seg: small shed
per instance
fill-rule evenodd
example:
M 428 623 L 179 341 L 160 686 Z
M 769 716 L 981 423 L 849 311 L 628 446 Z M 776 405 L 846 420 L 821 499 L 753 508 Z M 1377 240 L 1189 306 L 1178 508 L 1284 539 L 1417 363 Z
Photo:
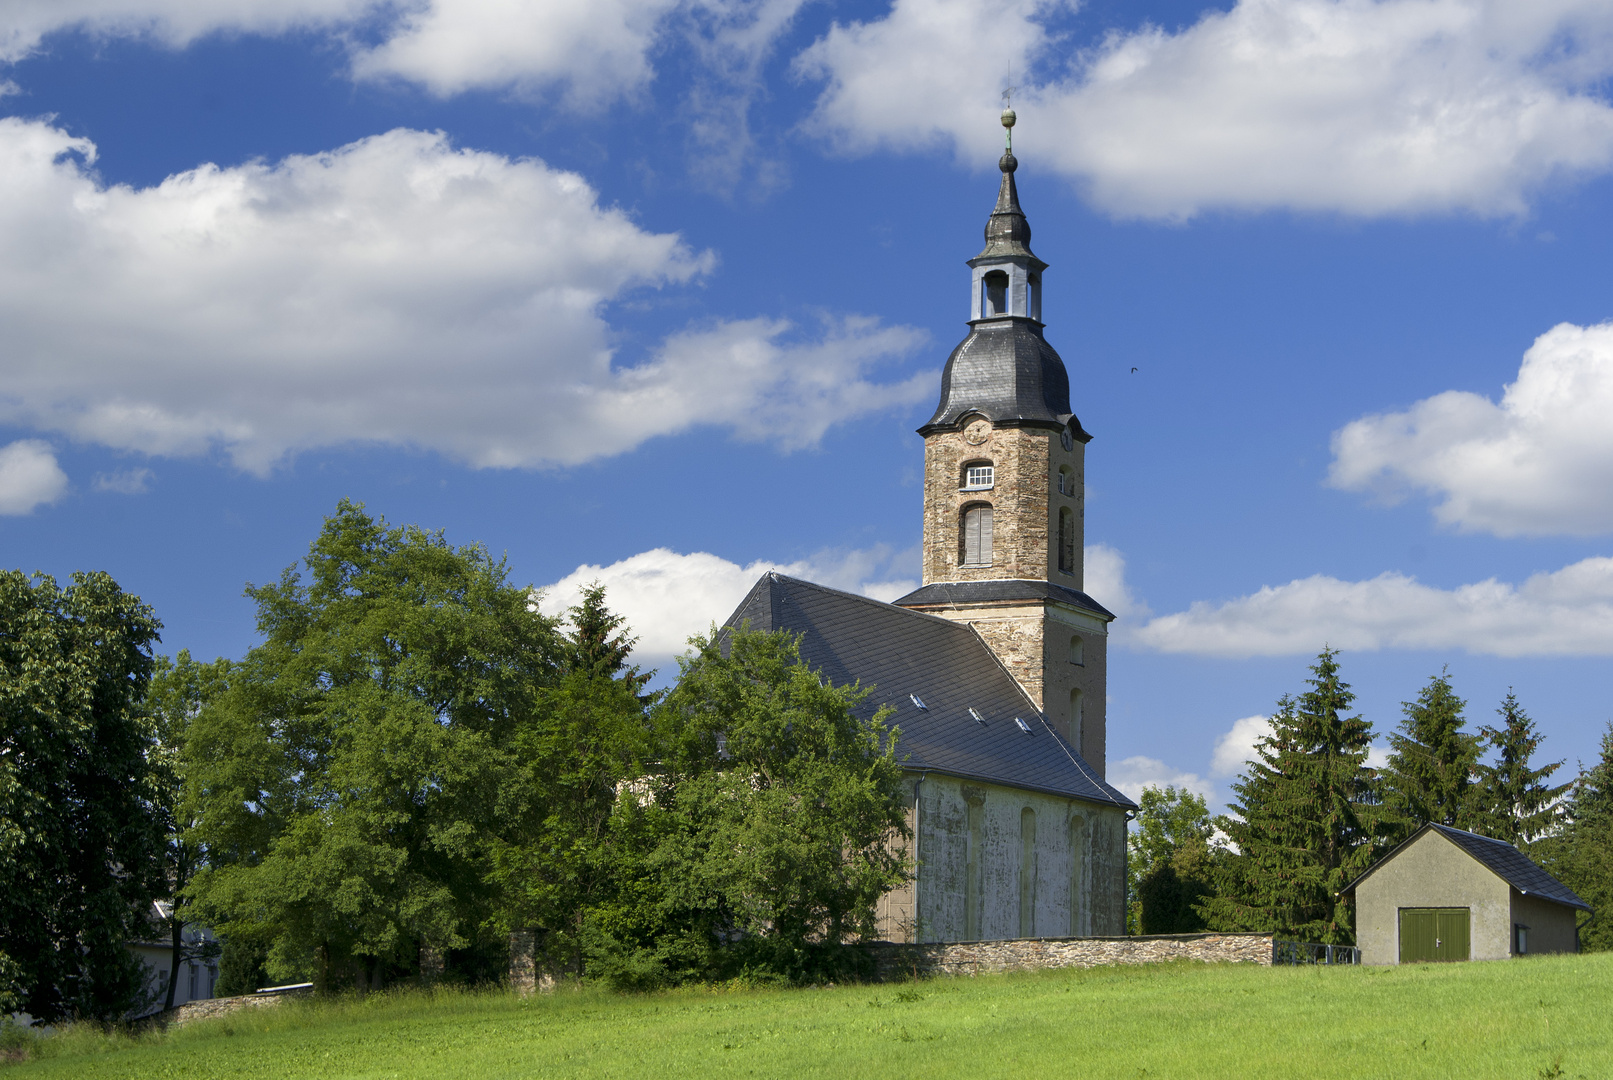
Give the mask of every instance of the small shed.
M 1592 909 L 1568 888 L 1508 842 L 1430 822 L 1425 824 L 1342 891 L 1355 897 L 1357 942 L 1364 965 L 1498 959 L 1527 954 L 1578 952 L 1578 915 Z

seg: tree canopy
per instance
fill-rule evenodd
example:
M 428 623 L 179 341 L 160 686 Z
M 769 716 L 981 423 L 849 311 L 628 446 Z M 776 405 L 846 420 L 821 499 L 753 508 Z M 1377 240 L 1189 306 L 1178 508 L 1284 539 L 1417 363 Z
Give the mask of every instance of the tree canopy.
M 1148 786 L 1141 793 L 1135 825 L 1128 836 L 1128 892 L 1133 899 L 1128 916 L 1138 934 L 1187 933 L 1205 929 L 1205 921 L 1198 908 L 1214 891 L 1214 862 L 1223 853 L 1211 849 L 1214 828 L 1204 797 L 1181 788 Z
M 207 863 L 190 886 L 196 905 L 221 932 L 267 941 L 269 974 L 288 978 L 309 975 L 325 985 L 376 985 L 417 968 L 423 952 L 436 956 L 467 947 L 493 911 L 487 845 L 498 794 L 512 770 L 509 747 L 532 720 L 543 692 L 559 675 L 559 642 L 553 623 L 536 611 L 529 589 L 509 585 L 505 565 L 478 546 L 454 548 L 439 533 L 388 525 L 343 500 L 311 546 L 302 573 L 293 566 L 274 584 L 246 590 L 258 605 L 259 644 L 234 668 L 226 688 L 199 711 L 188 731 L 187 796 L 198 815 L 192 838 L 205 849 Z
M 1464 730 L 1464 701 L 1456 695 L 1446 672 L 1432 677 L 1414 702 L 1403 703 L 1404 719 L 1390 738 L 1392 752 L 1382 778 L 1383 803 L 1395 822 L 1395 839 L 1402 839 L 1426 821 L 1469 830 L 1483 824 L 1482 792 L 1476 785 L 1480 747 L 1480 738 Z
M 1370 803 L 1373 773 L 1366 765 L 1371 735 L 1369 722 L 1348 714 L 1355 694 L 1340 677 L 1335 651 L 1324 649 L 1311 669 L 1310 689 L 1293 698 L 1284 696 L 1271 720 L 1272 732 L 1257 743 L 1257 759 L 1234 786 L 1233 814 L 1220 816 L 1215 824 L 1228 835 L 1237 853 L 1219 862 L 1215 874 L 1217 893 L 1202 908 L 1211 927 L 1226 930 L 1269 930 L 1308 941 L 1336 944 L 1353 943 L 1353 922 L 1338 892 L 1384 851 L 1384 828 L 1378 808 Z
M 150 735 L 144 707 L 160 625 L 150 608 L 103 573 L 76 573 L 65 590 L 48 576 L 0 571 L 0 936 L 0 975 L 6 975 L 18 1004 L 37 1019 L 115 1018 L 138 1002 L 144 974 L 125 942 L 146 935 L 153 899 L 163 891 L 161 874 L 164 831 L 153 806 L 153 778 L 146 753 Z

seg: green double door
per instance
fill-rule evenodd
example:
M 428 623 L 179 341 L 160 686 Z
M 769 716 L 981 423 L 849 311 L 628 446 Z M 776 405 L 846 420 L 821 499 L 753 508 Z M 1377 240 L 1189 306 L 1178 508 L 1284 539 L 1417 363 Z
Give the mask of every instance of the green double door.
M 1464 961 L 1470 958 L 1470 908 L 1407 908 L 1400 910 L 1399 963 Z

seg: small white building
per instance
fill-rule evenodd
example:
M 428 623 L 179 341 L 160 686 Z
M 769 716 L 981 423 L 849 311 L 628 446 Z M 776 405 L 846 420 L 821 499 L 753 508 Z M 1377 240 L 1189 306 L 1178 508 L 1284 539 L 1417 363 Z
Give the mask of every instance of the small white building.
M 128 947 L 142 962 L 146 970 L 145 995 L 149 1003 L 139 1014 L 147 1015 L 162 1008 L 166 999 L 173 963 L 174 946 L 171 940 L 154 939 L 129 942 Z M 218 962 L 215 958 L 207 961 L 185 959 L 180 965 L 173 1003 L 176 1007 L 187 1002 L 212 998 L 218 978 Z M 187 923 L 182 932 L 182 939 L 188 946 L 214 941 L 213 933 L 209 928 Z M 167 900 L 154 903 L 155 925 L 166 925 L 173 907 Z
M 1342 891 L 1355 897 L 1357 940 L 1364 965 L 1498 959 L 1541 953 L 1578 952 L 1578 916 L 1592 911 L 1580 897 L 1508 842 L 1433 823 L 1424 825 Z

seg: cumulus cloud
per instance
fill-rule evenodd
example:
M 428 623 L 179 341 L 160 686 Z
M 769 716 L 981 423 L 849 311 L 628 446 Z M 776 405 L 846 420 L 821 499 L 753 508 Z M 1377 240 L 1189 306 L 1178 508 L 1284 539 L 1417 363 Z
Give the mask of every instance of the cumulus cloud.
M 97 473 L 93 481 L 93 488 L 96 492 L 135 495 L 147 492 L 154 474 L 150 468 L 135 468 L 108 473 Z
M 1394 500 L 1409 490 L 1425 492 L 1440 500 L 1433 510 L 1438 521 L 1465 531 L 1481 531 L 1503 536 L 1605 533 L 1613 529 L 1613 362 L 1613 323 L 1584 327 L 1563 323 L 1539 337 L 1523 358 L 1516 381 L 1505 387 L 1499 403 L 1467 391 L 1448 391 L 1419 402 L 1404 411 L 1363 417 L 1334 434 L 1330 484 L 1349 490 L 1369 490 Z
M 1134 801 L 1139 801 L 1144 788 L 1172 786 L 1198 794 L 1213 803 L 1217 798 L 1214 784 L 1197 774 L 1178 770 L 1158 759 L 1139 755 L 1111 763 L 1108 767 L 1105 780 Z
M 649 55 L 675 30 L 691 37 L 705 59 L 747 70 L 768 51 L 805 0 L 447 0 L 113 0 L 10 0 L 0 8 L 0 61 L 14 61 L 39 50 L 53 31 L 78 30 L 101 37 L 134 37 L 181 48 L 212 32 L 278 34 L 294 30 L 326 32 L 344 41 L 351 50 L 352 75 L 360 79 L 394 79 L 418 85 L 441 97 L 484 88 L 532 95 L 560 87 L 571 106 L 597 108 L 643 89 L 655 75 Z
M 27 515 L 38 507 L 54 503 L 66 493 L 69 479 L 60 467 L 50 445 L 40 440 L 27 439 L 15 441 L 0 449 L 0 515 Z
M 1241 773 L 1249 762 L 1256 760 L 1256 746 L 1259 740 L 1270 735 L 1272 730 L 1269 718 L 1263 715 L 1255 715 L 1234 721 L 1232 727 L 1218 739 L 1214 747 L 1210 769 L 1212 775 L 1223 777 L 1233 776 Z
M 888 17 L 835 27 L 797 58 L 797 73 L 826 83 L 808 127 L 844 150 L 952 146 L 961 157 L 980 164 L 1001 152 L 993 105 L 1006 67 L 1034 73 L 1015 100 L 1026 159 L 1078 181 L 1095 204 L 1116 215 L 1180 219 L 1211 209 L 1327 211 L 1366 216 L 1465 211 L 1486 215 L 1521 214 L 1533 192 L 1552 179 L 1604 172 L 1613 164 L 1613 110 L 1601 93 L 1613 67 L 1613 9 L 1598 0 L 1243 0 L 1174 33 L 1149 24 L 1082 50 L 1047 25 L 1076 6 L 1071 0 L 895 0 Z
M 38 50 L 47 34 L 76 28 L 99 36 L 139 37 L 180 48 L 205 35 L 221 31 L 276 33 L 299 27 L 333 27 L 347 24 L 381 7 L 377 0 L 7 0 L 0 12 L 0 61 L 16 61 Z
M 876 382 L 871 370 L 922 341 L 918 332 L 853 317 L 802 330 L 776 318 L 715 322 L 676 333 L 634 367 L 615 364 L 602 308 L 634 288 L 690 282 L 710 270 L 713 256 L 691 251 L 676 235 L 647 232 L 618 209 L 604 208 L 584 179 L 537 162 L 452 147 L 444 135 L 399 129 L 324 153 L 227 168 L 206 165 L 147 188 L 104 185 L 90 169 L 96 148 L 44 123 L 0 118 L 0 331 L 7 343 L 7 377 L 0 417 L 119 449 L 169 456 L 224 450 L 238 466 L 261 474 L 295 451 L 352 442 L 415 446 L 477 466 L 531 466 L 589 461 L 704 422 L 795 447 L 810 444 L 832 423 L 924 397 L 928 379 Z
M 1137 645 L 1163 652 L 1228 657 L 1312 655 L 1326 645 L 1346 650 L 1413 649 L 1461 649 L 1475 654 L 1499 656 L 1613 656 L 1613 558 L 1592 557 L 1554 572 L 1537 573 L 1518 585 L 1491 580 L 1443 590 L 1394 572 L 1355 583 L 1319 574 L 1221 603 L 1197 602 L 1184 611 L 1154 618 L 1129 638 Z
M 664 666 L 687 648 L 687 639 L 725 621 L 763 574 L 773 571 L 889 601 L 917 588 L 918 581 L 892 577 L 917 561 L 916 551 L 894 553 L 886 546 L 865 549 L 829 549 L 804 560 L 786 563 L 759 560 L 743 566 L 713 554 L 701 552 L 685 554 L 658 547 L 608 565 L 584 565 L 544 589 L 538 608 L 547 615 L 560 616 L 579 602 L 584 588 L 597 581 L 605 586 L 607 606 L 626 617 L 631 633 L 639 637 L 634 659 L 643 666 Z
M 1132 594 L 1125 580 L 1125 561 L 1123 555 L 1116 549 L 1104 543 L 1085 546 L 1083 556 L 1083 591 L 1114 613 L 1124 624 L 1124 620 L 1143 618 L 1150 614 L 1147 605 Z

